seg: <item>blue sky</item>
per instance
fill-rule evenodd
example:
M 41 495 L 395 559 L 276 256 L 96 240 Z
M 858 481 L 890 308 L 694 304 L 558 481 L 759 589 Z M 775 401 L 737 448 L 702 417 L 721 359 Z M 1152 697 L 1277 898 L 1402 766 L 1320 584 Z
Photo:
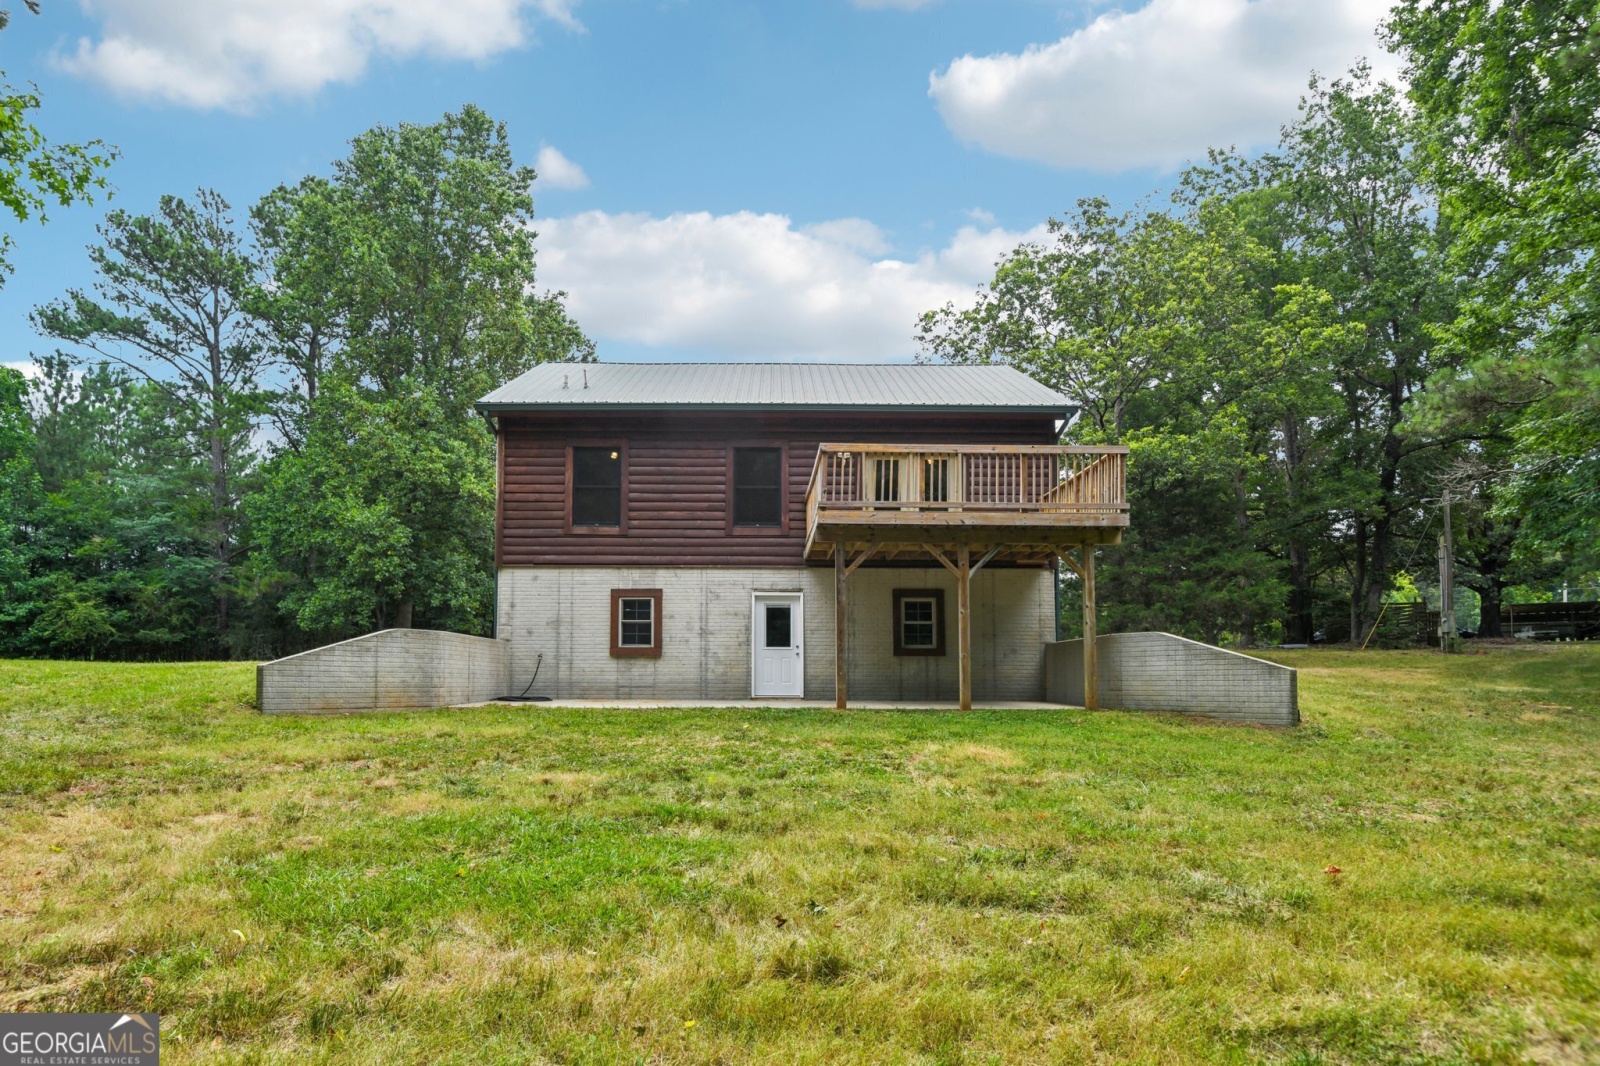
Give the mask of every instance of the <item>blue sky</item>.
M 573 313 L 607 359 L 909 359 L 916 312 L 969 297 L 999 256 L 1082 196 L 1102 194 L 1126 205 L 1160 187 L 1210 143 L 1260 147 L 1289 116 L 1312 68 L 1335 74 L 1363 54 L 1392 71 L 1371 35 L 1383 0 L 1153 0 L 1120 8 L 1091 0 L 796 0 L 767 3 L 700 0 L 48 0 L 37 18 L 13 0 L 14 24 L 0 35 L 0 61 L 11 83 L 36 82 L 46 101 L 39 121 L 54 140 L 105 138 L 123 153 L 111 172 L 117 206 L 145 211 L 162 193 L 216 187 L 241 211 L 273 185 L 325 170 L 351 136 L 377 123 L 424 122 L 472 101 L 507 123 L 520 159 L 543 163 L 536 187 L 541 285 L 567 289 Z M 26 321 L 32 306 L 91 280 L 83 249 L 104 206 L 55 212 L 48 227 L 14 226 L 16 273 L 0 291 L 0 362 L 17 362 L 46 347 Z

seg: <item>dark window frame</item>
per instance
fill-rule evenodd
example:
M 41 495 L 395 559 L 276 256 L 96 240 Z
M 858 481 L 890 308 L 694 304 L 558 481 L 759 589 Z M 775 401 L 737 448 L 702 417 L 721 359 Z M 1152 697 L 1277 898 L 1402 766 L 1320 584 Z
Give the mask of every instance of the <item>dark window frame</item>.
M 726 449 L 726 469 L 725 532 L 731 536 L 789 536 L 791 501 L 788 446 L 786 442 L 770 440 L 738 440 L 729 442 Z M 778 525 L 770 526 L 736 525 L 734 521 L 735 509 L 735 453 L 741 449 L 757 449 L 776 450 L 779 454 L 779 495 L 780 521 Z
M 611 589 L 610 631 L 610 656 L 617 658 L 661 657 L 663 622 L 663 591 L 659 589 Z M 652 645 L 621 645 L 621 604 L 625 600 L 652 600 Z
M 893 655 L 898 656 L 946 656 L 946 619 L 944 590 L 940 588 L 897 588 L 892 590 L 893 611 L 892 615 L 893 637 Z M 931 647 L 906 647 L 903 642 L 903 603 L 908 599 L 934 600 L 934 613 L 935 645 Z
M 569 534 L 624 535 L 628 530 L 629 470 L 627 442 L 622 440 L 579 440 L 567 442 L 565 452 L 565 470 L 564 533 Z M 598 448 L 618 451 L 621 466 L 619 493 L 619 524 L 612 526 L 577 524 L 573 522 L 574 490 L 574 451 L 578 448 Z

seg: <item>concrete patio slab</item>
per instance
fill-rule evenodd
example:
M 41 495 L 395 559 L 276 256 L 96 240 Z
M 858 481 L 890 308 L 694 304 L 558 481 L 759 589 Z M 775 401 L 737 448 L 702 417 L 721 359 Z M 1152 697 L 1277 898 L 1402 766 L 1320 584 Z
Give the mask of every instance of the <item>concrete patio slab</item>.
M 669 709 L 789 709 L 834 710 L 834 701 L 763 698 L 759 699 L 735 700 L 565 699 L 531 702 L 493 700 L 460 706 L 527 706 L 533 708 L 650 710 Z M 939 702 L 923 702 L 851 701 L 848 710 L 959 710 L 957 701 Z M 997 702 L 975 702 L 971 710 L 1062 710 L 1066 705 L 1046 702 L 1001 701 Z

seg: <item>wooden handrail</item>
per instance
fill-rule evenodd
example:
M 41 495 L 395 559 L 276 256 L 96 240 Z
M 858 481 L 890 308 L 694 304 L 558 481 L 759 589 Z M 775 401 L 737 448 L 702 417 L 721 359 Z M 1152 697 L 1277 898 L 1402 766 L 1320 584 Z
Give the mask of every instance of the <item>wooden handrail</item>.
M 807 524 L 813 527 L 823 512 L 912 510 L 921 512 L 984 511 L 1067 515 L 1084 512 L 1121 512 L 1127 509 L 1125 485 L 1126 446 L 1025 445 L 959 445 L 875 443 L 820 444 L 807 493 Z

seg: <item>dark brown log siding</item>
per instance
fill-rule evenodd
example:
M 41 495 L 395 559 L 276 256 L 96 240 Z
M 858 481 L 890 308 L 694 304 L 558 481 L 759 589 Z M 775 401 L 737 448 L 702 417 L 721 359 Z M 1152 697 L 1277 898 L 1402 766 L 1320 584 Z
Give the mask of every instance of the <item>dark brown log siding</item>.
M 501 417 L 500 424 L 502 457 L 501 496 L 497 510 L 497 557 L 501 565 L 660 565 L 801 566 L 805 536 L 805 497 L 818 445 L 825 442 L 1052 444 L 1058 439 L 1052 419 L 1036 416 L 962 416 L 911 414 L 844 414 L 741 416 L 694 413 L 672 416 L 619 412 L 588 416 Z M 565 464 L 569 444 L 627 441 L 626 534 L 566 533 Z M 728 495 L 727 450 L 731 443 L 787 446 L 789 530 L 785 536 L 729 534 L 727 521 Z

